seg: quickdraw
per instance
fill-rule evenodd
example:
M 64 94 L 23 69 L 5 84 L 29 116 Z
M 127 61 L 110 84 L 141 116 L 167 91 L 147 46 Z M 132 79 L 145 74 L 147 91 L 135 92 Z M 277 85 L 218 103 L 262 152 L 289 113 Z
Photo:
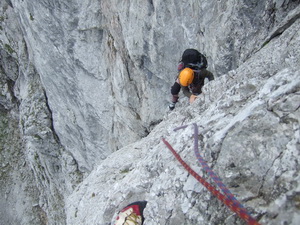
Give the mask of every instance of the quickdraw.
M 198 144 L 198 128 L 196 124 L 192 124 L 194 125 L 194 151 L 197 158 L 203 168 L 215 182 L 223 192 L 225 195 L 219 192 L 218 190 L 199 175 L 186 163 L 184 161 L 180 156 L 167 141 L 163 138 L 162 140 L 169 149 L 173 154 L 178 161 L 182 164 L 184 168 L 215 196 L 234 212 L 242 219 L 246 221 L 250 225 L 261 225 L 253 218 L 252 218 L 245 208 L 233 195 L 226 187 L 221 180 L 212 170 L 207 164 L 206 162 L 200 154 Z M 174 129 L 174 131 L 185 128 L 188 126 L 184 126 Z

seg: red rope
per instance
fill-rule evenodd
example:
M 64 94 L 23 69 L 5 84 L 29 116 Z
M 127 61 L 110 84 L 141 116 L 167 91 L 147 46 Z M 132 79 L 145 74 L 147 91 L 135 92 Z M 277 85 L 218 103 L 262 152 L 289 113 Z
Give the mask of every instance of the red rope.
M 190 174 L 195 178 L 205 187 L 229 208 L 234 212 L 242 219 L 246 221 L 249 225 L 260 225 L 255 219 L 248 215 L 248 214 L 244 209 L 237 206 L 232 199 L 228 198 L 217 190 L 216 188 L 209 183 L 203 178 L 199 175 L 186 163 L 184 161 L 180 156 L 167 141 L 163 138 L 162 140 L 169 149 L 173 154 L 175 157 Z

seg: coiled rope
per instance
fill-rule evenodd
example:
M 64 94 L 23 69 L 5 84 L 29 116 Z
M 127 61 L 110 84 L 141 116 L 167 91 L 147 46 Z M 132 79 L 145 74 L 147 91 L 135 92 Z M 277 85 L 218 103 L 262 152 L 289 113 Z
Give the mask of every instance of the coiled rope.
M 169 149 L 173 154 L 177 160 L 181 163 L 184 168 L 207 189 L 221 201 L 230 209 L 237 214 L 240 218 L 244 220 L 250 225 L 260 225 L 254 218 L 252 218 L 245 208 L 233 195 L 226 187 L 221 180 L 212 170 L 207 164 L 206 162 L 200 154 L 198 144 L 198 128 L 196 124 L 192 124 L 194 125 L 194 151 L 197 158 L 203 168 L 215 182 L 223 192 L 225 196 L 192 169 L 180 156 L 167 141 L 163 138 L 162 140 Z M 182 126 L 184 127 L 176 128 L 175 130 L 186 128 L 188 126 Z

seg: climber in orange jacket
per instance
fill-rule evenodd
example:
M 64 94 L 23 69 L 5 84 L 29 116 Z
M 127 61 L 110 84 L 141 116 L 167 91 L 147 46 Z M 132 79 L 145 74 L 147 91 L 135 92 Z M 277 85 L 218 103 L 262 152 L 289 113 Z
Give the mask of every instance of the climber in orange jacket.
M 207 61 L 204 55 L 203 55 L 198 51 L 194 49 L 188 49 L 183 52 L 182 58 L 178 67 L 179 74 L 175 82 L 171 88 L 172 100 L 171 104 L 169 105 L 169 109 L 172 110 L 175 108 L 175 104 L 178 102 L 180 89 L 182 89 L 184 95 L 190 99 L 190 103 L 194 102 L 197 97 L 197 95 L 201 94 L 202 90 L 201 90 L 204 85 L 205 78 L 208 78 L 209 81 L 214 80 L 214 77 L 212 73 L 206 69 L 207 67 Z

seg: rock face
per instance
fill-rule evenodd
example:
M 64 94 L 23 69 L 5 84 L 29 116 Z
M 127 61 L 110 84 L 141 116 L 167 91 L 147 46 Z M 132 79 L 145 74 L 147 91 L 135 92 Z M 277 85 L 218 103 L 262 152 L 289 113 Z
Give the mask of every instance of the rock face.
M 208 178 L 198 164 L 193 152 L 193 127 L 189 126 L 185 130 L 173 131 L 176 127 L 196 123 L 199 129 L 201 152 L 210 165 L 237 197 L 262 224 L 299 224 L 299 167 L 298 163 L 299 153 L 299 84 L 299 25 L 299 20 L 279 37 L 273 40 L 243 64 L 205 87 L 204 94 L 192 105 L 181 108 L 165 117 L 164 121 L 155 128 L 149 136 L 110 155 L 69 197 L 67 206 L 68 224 L 109 224 L 115 213 L 128 203 L 139 200 L 148 200 L 145 212 L 146 224 L 244 224 L 219 202 L 183 169 L 161 141 L 161 137 L 165 137 L 189 164 L 200 174 Z
M 227 1 L 185 1 L 177 2 L 156 0 L 142 1 L 51 0 L 31 1 L 6 0 L 0 3 L 0 55 L 1 59 L 0 74 L 1 177 L 0 181 L 1 203 L 0 216 L 6 224 L 109 224 L 121 207 L 135 200 L 147 200 L 148 204 L 145 210 L 146 224 L 243 224 L 241 220 L 229 211 L 187 173 L 174 158 L 160 140 L 163 135 L 193 168 L 202 175 L 208 178 L 197 163 L 192 151 L 192 127 L 174 132 L 175 127 L 196 123 L 199 128 L 201 152 L 210 165 L 234 194 L 262 224 L 299 224 L 299 159 L 300 49 L 300 11 L 299 0 Z M 173 113 L 166 113 L 170 95 L 169 91 L 176 74 L 177 63 L 184 49 L 194 47 L 207 55 L 210 69 L 217 78 L 205 86 L 202 94 L 193 105 L 189 105 L 183 95 Z

